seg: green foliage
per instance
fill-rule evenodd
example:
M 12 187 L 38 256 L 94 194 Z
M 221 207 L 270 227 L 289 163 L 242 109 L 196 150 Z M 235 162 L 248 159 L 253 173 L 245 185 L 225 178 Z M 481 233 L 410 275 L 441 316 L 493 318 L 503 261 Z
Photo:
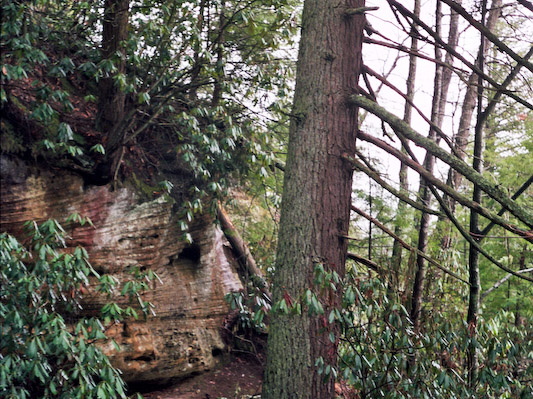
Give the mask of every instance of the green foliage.
M 278 170 L 272 170 L 265 177 L 252 173 L 248 174 L 246 181 L 236 190 L 231 190 L 227 208 L 231 212 L 232 221 L 251 251 L 258 265 L 266 272 L 271 273 L 274 267 L 279 216 L 281 201 L 282 172 Z
M 366 239 L 350 243 L 354 251 L 368 257 L 385 269 L 388 265 L 399 272 L 398 285 L 385 287 L 381 281 L 359 275 L 353 276 L 344 283 L 345 301 L 341 322 L 340 375 L 363 397 L 410 398 L 472 398 L 518 398 L 531 396 L 530 379 L 532 372 L 532 342 L 531 329 L 533 305 L 533 284 L 507 275 L 484 257 L 480 257 L 481 297 L 481 313 L 475 337 L 464 323 L 468 298 L 468 286 L 453 279 L 431 265 L 427 265 L 420 332 L 413 331 L 406 308 L 410 302 L 414 267 L 404 250 L 404 265 L 390 265 L 390 238 L 381 239 L 373 227 L 373 242 L 369 250 Z M 530 176 L 530 170 L 524 167 L 531 158 L 532 119 L 522 107 L 504 98 L 486 127 L 486 147 L 484 151 L 484 174 L 496 184 L 507 188 L 511 197 Z M 468 244 L 446 218 L 431 224 L 426 252 L 450 270 L 467 279 Z M 512 270 L 527 269 L 533 262 L 531 244 L 496 226 L 479 243 L 489 253 Z M 402 224 L 406 220 L 413 220 L 412 208 L 402 215 L 385 207 L 372 186 L 364 192 L 357 192 L 358 196 L 371 206 L 372 214 L 385 224 L 401 219 L 402 239 L 416 246 L 416 226 Z M 466 351 L 471 342 L 478 350 L 480 363 L 478 384 L 472 389 L 467 388 Z M 469 210 L 457 205 L 454 215 L 463 226 L 468 226 Z M 529 188 L 515 201 L 527 207 L 533 199 Z M 482 205 L 498 213 L 501 207 L 485 195 Z M 358 236 L 368 222 L 357 223 L 353 236 Z M 512 215 L 504 214 L 511 224 L 518 224 Z M 481 230 L 488 222 L 481 219 Z M 472 190 L 467 184 L 462 190 Z M 508 74 L 504 68 L 502 79 Z
M 127 145 L 136 147 L 135 155 L 148 153 L 149 160 L 165 158 L 174 150 L 173 171 L 185 168 L 193 175 L 192 189 L 187 199 L 204 202 L 204 209 L 211 206 L 210 199 L 225 195 L 232 178 L 241 174 L 253 173 L 262 178 L 267 176 L 267 167 L 273 163 L 271 130 L 282 126 L 288 112 L 285 94 L 289 92 L 294 61 L 285 51 L 293 45 L 297 24 L 294 0 L 274 0 L 246 3 L 238 1 L 184 1 L 147 0 L 130 3 L 128 38 L 122 45 L 123 49 L 110 58 L 103 58 L 101 52 L 103 7 L 96 1 L 76 2 L 65 0 L 34 0 L 26 2 L 2 0 L 2 101 L 20 96 L 14 88 L 21 85 L 32 90 L 24 97 L 31 99 L 25 106 L 36 122 L 46 128 L 34 147 L 39 154 L 72 159 L 87 172 L 99 171 L 97 163 L 109 156 L 102 145 L 86 139 L 70 125 L 68 115 L 73 109 L 73 99 L 98 103 L 98 85 L 102 78 L 111 77 L 126 97 Z M 184 204 L 183 216 L 193 216 L 197 209 Z M 119 57 L 123 57 L 125 70 L 118 69 Z M 271 96 L 273 92 L 283 97 Z M 266 126 L 266 119 L 273 121 Z
M 363 397 L 378 398 L 461 398 L 482 397 L 486 398 L 527 397 L 532 393 L 526 380 L 533 370 L 533 337 L 524 326 L 516 327 L 511 323 L 509 313 L 502 313 L 488 319 L 480 321 L 477 342 L 481 363 L 479 384 L 474 391 L 469 391 L 465 382 L 467 373 L 464 363 L 464 353 L 471 338 L 468 329 L 460 319 L 433 314 L 430 322 L 422 332 L 414 333 L 407 310 L 400 304 L 390 300 L 387 296 L 387 289 L 379 279 L 362 279 L 351 275 L 345 284 L 341 317 L 330 318 L 340 324 L 342 332 L 339 354 L 340 362 L 339 375 Z
M 231 310 L 238 310 L 238 319 L 240 326 L 243 330 L 251 330 L 259 332 L 264 332 L 266 327 L 265 322 L 265 318 L 271 309 L 270 299 L 254 284 L 250 282 L 246 291 L 237 291 L 226 294 L 225 299 L 230 305 Z
M 61 121 L 60 115 L 71 112 L 74 108 L 70 98 L 70 93 L 62 88 L 61 79 L 70 78 L 77 72 L 77 66 L 73 58 L 82 43 L 89 39 L 90 32 L 81 24 L 80 16 L 87 12 L 88 4 L 84 2 L 36 0 L 23 2 L 3 0 L 1 4 L 2 20 L 0 37 L 2 48 L 1 98 L 2 104 L 8 101 L 8 96 L 13 97 L 12 91 L 14 87 L 20 87 L 20 80 L 26 80 L 25 84 L 30 90 L 24 98 L 32 119 L 42 126 L 45 133 L 38 144 L 39 151 L 78 157 L 84 153 L 83 144 L 73 131 L 69 124 Z
M 109 303 L 102 308 L 100 317 L 79 317 L 81 291 L 88 289 L 90 277 L 100 279 L 96 289 L 102 293 L 111 295 L 119 283 L 105 275 L 99 277 L 89 263 L 86 249 L 79 247 L 71 251 L 64 250 L 66 233 L 56 220 L 49 220 L 39 225 L 34 222 L 27 222 L 28 245 L 24 246 L 12 236 L 5 233 L 0 234 L 0 283 L 2 287 L 0 298 L 1 340 L 0 355 L 0 396 L 13 399 L 36 398 L 126 398 L 125 385 L 118 370 L 114 368 L 96 343 L 106 338 L 105 326 L 128 317 L 138 317 L 133 307 L 120 308 L 116 303 Z M 131 281 L 123 285 L 121 295 L 137 299 L 143 312 L 151 309 L 151 305 L 141 300 L 139 293 L 148 288 L 145 278 L 154 278 L 136 270 Z M 66 222 L 83 223 L 91 222 L 73 214 Z M 73 324 L 68 320 L 77 320 Z
M 486 147 L 484 153 L 486 173 L 495 183 L 507 188 L 510 196 L 516 193 L 521 186 L 531 177 L 531 169 L 525 166 L 530 164 L 533 156 L 533 117 L 527 108 L 504 97 L 496 106 L 496 111 L 489 117 L 486 129 Z M 506 273 L 496 268 L 483 258 L 480 265 L 482 287 L 487 290 L 497 285 L 495 289 L 484 298 L 484 312 L 491 315 L 496 314 L 502 309 L 514 312 L 517 321 L 524 316 L 527 320 L 533 316 L 533 284 L 514 277 L 499 285 L 499 281 L 505 277 Z M 529 242 L 517 238 L 497 225 L 491 230 L 483 241 L 483 247 L 503 264 L 515 271 L 529 268 L 533 263 L 533 245 Z M 533 204 L 533 192 L 529 186 L 515 201 L 528 208 Z M 528 74 L 513 81 L 512 88 L 516 90 L 530 86 L 533 81 Z M 499 77 L 507 73 L 504 66 L 495 62 L 490 72 Z M 484 205 L 490 207 L 495 205 L 490 199 L 484 199 Z M 517 224 L 512 216 L 504 214 L 511 224 Z
M 337 365 L 327 364 L 323 358 L 314 359 L 314 366 L 325 379 L 339 378 L 359 396 L 366 398 L 459 398 L 527 398 L 533 393 L 528 380 L 533 372 L 533 336 L 528 328 L 531 318 L 517 325 L 513 312 L 502 312 L 479 320 L 477 336 L 473 337 L 461 313 L 440 315 L 437 311 L 431 314 L 431 321 L 419 332 L 414 331 L 406 308 L 395 299 L 390 299 L 390 290 L 381 279 L 363 276 L 354 270 L 349 271 L 344 280 L 318 263 L 315 267 L 314 291 L 308 288 L 297 300 L 285 297 L 273 305 L 272 310 L 288 315 L 301 313 L 302 309 L 307 309 L 309 316 L 320 318 L 330 326 L 324 328 L 324 338 L 336 343 L 335 325 L 340 333 Z M 480 381 L 474 389 L 468 389 L 465 354 L 472 339 L 478 349 L 480 361 Z M 320 293 L 329 290 L 342 292 L 342 306 L 338 309 L 332 309 L 325 312 Z

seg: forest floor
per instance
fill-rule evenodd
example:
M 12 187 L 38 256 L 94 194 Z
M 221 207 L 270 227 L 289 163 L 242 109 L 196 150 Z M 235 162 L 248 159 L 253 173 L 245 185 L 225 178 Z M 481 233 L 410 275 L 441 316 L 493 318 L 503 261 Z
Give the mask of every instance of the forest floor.
M 222 366 L 214 370 L 182 380 L 161 390 L 154 391 L 143 393 L 144 399 L 216 399 L 220 398 L 235 399 L 240 399 L 253 397 L 261 393 L 262 379 L 263 370 L 262 359 L 250 355 L 246 356 L 233 356 Z

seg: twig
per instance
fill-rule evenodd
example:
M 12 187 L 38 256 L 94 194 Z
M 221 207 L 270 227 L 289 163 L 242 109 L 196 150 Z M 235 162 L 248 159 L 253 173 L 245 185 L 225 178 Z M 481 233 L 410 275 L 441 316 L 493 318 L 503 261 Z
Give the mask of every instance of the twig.
M 493 291 L 500 287 L 503 283 L 513 276 L 513 274 L 509 273 L 504 277 L 496 282 L 491 288 L 482 293 L 481 297 L 480 298 L 481 301 L 489 294 Z M 516 273 L 520 274 L 524 273 L 533 272 L 533 268 L 527 268 L 529 269 L 524 269 L 516 271 Z
M 465 280 L 458 275 L 452 271 L 441 265 L 436 261 L 421 251 L 411 246 L 404 241 L 376 219 L 369 215 L 365 212 L 358 208 L 352 205 L 351 209 L 368 220 L 370 221 L 387 234 L 398 241 L 399 244 L 410 251 L 414 251 L 420 256 L 427 260 L 428 262 L 444 272 L 468 285 L 469 285 L 469 282 Z

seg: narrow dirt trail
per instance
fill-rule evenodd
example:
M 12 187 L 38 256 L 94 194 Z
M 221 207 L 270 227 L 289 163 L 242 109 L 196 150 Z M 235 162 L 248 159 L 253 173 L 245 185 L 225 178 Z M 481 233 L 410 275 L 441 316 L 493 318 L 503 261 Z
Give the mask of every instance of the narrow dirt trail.
M 250 356 L 233 357 L 223 366 L 215 370 L 183 380 L 173 385 L 160 390 L 143 393 L 144 399 L 215 399 L 219 398 L 236 399 L 248 398 L 261 394 L 263 367 L 258 358 Z

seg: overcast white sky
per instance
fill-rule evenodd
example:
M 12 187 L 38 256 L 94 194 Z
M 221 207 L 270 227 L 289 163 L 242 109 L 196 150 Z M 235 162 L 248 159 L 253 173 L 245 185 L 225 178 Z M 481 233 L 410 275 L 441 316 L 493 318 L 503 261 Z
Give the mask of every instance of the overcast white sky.
M 388 80 L 405 93 L 406 87 L 405 81 L 408 73 L 408 54 L 370 44 L 365 44 L 363 50 L 364 63 L 383 75 L 390 73 Z M 367 0 L 366 5 L 380 7 L 377 11 L 368 12 L 367 17 L 371 25 L 382 34 L 397 43 L 409 47 L 411 43 L 387 4 L 386 0 Z M 430 114 L 435 65 L 431 62 L 418 59 L 417 72 L 415 83 L 415 102 L 428 118 Z M 443 130 L 450 138 L 457 127 L 464 87 L 457 76 L 453 75 L 450 87 L 450 101 L 446 109 L 446 116 L 443 126 Z M 469 61 L 474 61 L 479 43 L 479 32 L 472 28 L 466 29 L 467 23 L 460 18 L 461 25 L 460 30 L 461 34 L 458 49 Z M 390 111 L 401 117 L 403 116 L 404 100 L 390 89 L 383 88 L 379 95 L 379 103 Z M 513 44 L 515 48 L 528 49 L 532 42 L 526 38 L 533 38 L 533 20 L 520 25 L 518 35 L 518 40 Z M 392 179 L 397 182 L 397 172 L 399 168 L 399 162 L 395 159 L 374 149 L 370 155 L 379 157 L 384 164 L 383 170 L 388 170 Z M 435 26 L 435 0 L 422 0 L 421 18 L 430 26 Z M 429 127 L 417 113 L 413 111 L 412 126 L 420 133 L 426 136 Z M 362 128 L 381 135 L 381 124 L 376 118 L 368 117 Z M 431 57 L 435 56 L 433 46 L 419 40 L 419 51 Z M 443 5 L 444 18 L 442 19 L 443 27 L 442 37 L 447 37 L 449 18 L 447 6 Z M 413 190 L 417 189 L 419 178 L 413 171 L 409 176 L 410 184 Z M 437 166 L 437 172 L 444 176 L 448 170 L 442 164 Z M 419 148 L 415 153 L 421 162 L 425 152 Z M 409 9 L 413 9 L 413 0 L 401 2 Z M 464 0 L 466 9 L 474 3 L 470 0 Z M 375 79 L 373 85 L 374 90 L 380 85 Z M 382 38 L 372 35 L 377 40 L 383 40 Z M 456 66 L 462 66 L 456 61 Z

